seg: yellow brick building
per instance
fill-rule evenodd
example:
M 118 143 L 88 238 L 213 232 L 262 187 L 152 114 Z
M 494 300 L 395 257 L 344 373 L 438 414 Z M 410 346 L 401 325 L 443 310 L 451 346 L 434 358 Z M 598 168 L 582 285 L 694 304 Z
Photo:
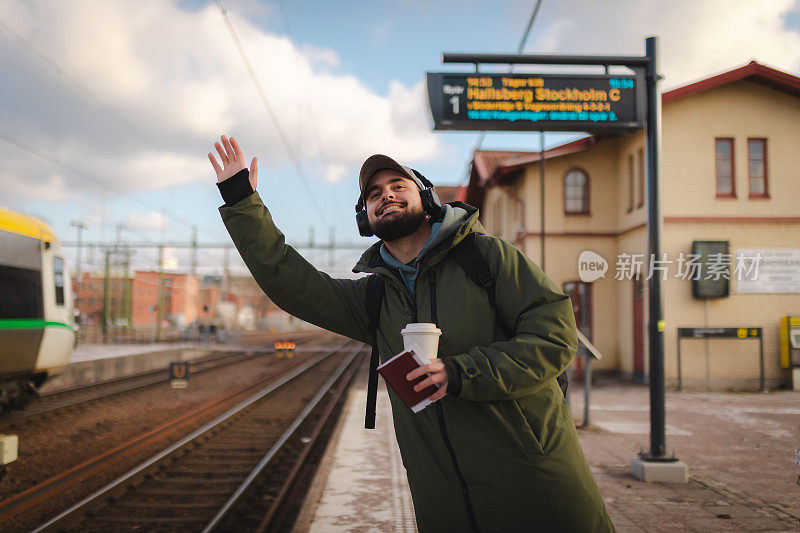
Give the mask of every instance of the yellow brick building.
M 779 364 L 779 320 L 785 315 L 800 315 L 800 293 L 796 282 L 761 293 L 745 293 L 734 271 L 737 254 L 747 250 L 800 252 L 800 78 L 753 62 L 748 65 L 663 93 L 662 196 L 663 231 L 662 250 L 666 255 L 667 279 L 662 283 L 665 329 L 665 373 L 668 387 L 678 379 L 677 336 L 678 327 L 763 327 L 766 386 L 773 388 L 781 385 L 787 376 Z M 646 160 L 644 131 L 629 135 L 588 137 L 545 151 L 545 244 L 544 267 L 550 278 L 572 295 L 580 328 L 605 356 L 594 368 L 619 371 L 628 376 L 647 379 L 647 295 Z M 465 201 L 480 208 L 487 231 L 510 240 L 541 265 L 539 152 L 475 151 Z M 759 341 L 721 339 L 703 340 L 686 339 L 681 342 L 682 384 L 692 388 L 757 388 L 759 384 Z M 693 298 L 691 281 L 680 276 L 678 259 L 692 253 L 692 241 L 727 241 L 732 263 L 729 297 L 707 300 Z M 580 282 L 577 257 L 586 249 L 597 253 L 609 263 L 605 277 L 590 283 Z M 641 257 L 644 262 L 640 279 L 621 279 L 618 266 L 631 260 L 625 257 Z

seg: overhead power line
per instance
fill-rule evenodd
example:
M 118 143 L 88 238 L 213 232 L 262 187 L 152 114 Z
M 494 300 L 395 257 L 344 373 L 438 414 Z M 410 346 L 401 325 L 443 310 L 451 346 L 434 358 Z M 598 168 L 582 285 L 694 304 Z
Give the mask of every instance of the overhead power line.
M 16 32 L 0 19 L 0 27 L 13 36 L 20 43 L 53 69 L 76 89 L 81 94 L 93 104 L 113 117 L 139 138 L 149 143 L 149 141 L 143 132 L 139 130 L 132 124 L 123 117 L 114 111 L 111 107 L 100 100 L 93 95 L 76 80 L 67 73 L 61 66 L 39 50 L 23 37 Z
M 66 170 L 75 175 L 112 192 L 137 204 L 150 210 L 158 212 L 163 214 L 177 223 L 193 227 L 193 223 L 184 219 L 175 216 L 161 209 L 151 205 L 129 194 L 123 190 L 100 180 L 87 175 L 73 167 L 56 156 L 37 148 L 31 146 L 1 131 L 0 132 L 0 139 L 1 139 Z
M 537 0 L 526 28 L 521 39 L 516 53 L 521 55 L 525 48 L 526 43 L 535 20 L 542 3 L 542 0 Z M 487 133 L 484 131 L 479 134 L 473 153 L 480 149 Z M 513 72 L 514 65 L 511 65 L 509 72 Z M 469 180 L 469 169 L 468 172 L 466 180 Z
M 305 109 L 309 117 L 311 124 L 312 134 L 322 159 L 323 166 L 327 169 L 327 158 L 321 140 L 313 102 L 315 101 L 308 96 L 308 84 L 304 83 L 300 78 L 300 69 L 298 64 L 297 55 L 293 54 L 296 72 L 298 77 L 298 83 L 303 94 L 302 102 L 305 104 Z M 291 41 L 295 42 L 289 19 L 288 11 L 284 0 L 280 0 L 281 11 L 287 34 Z
M 289 157 L 301 181 L 312 204 L 323 223 L 327 226 L 327 220 L 311 189 L 306 175 L 298 158 L 290 144 L 278 117 L 274 110 L 258 77 L 228 16 L 225 8 L 221 0 L 216 0 L 217 6 L 228 29 L 237 50 L 256 88 L 260 98 L 270 117 Z
M 161 151 L 161 148 L 155 145 L 150 138 L 125 118 L 114 110 L 111 106 L 95 96 L 85 87 L 68 73 L 62 66 L 45 54 L 12 28 L 0 18 L 0 27 L 12 36 L 21 44 L 48 66 L 53 69 L 60 78 L 67 81 L 77 92 L 93 105 L 112 117 L 142 141 L 157 152 Z M 28 146 L 7 135 L 0 135 L 8 142 L 60 166 L 78 175 L 128 199 L 141 203 L 107 184 L 91 178 L 67 166 L 55 156 L 50 156 L 42 151 Z M 185 225 L 186 222 L 171 216 L 169 217 Z M 200 183 L 211 191 L 210 186 L 205 182 Z M 156 209 L 148 208 L 159 212 L 163 209 Z
M 542 0 L 537 0 L 537 2 L 532 13 L 522 38 L 518 47 L 517 54 L 521 54 L 523 52 L 532 27 L 534 22 L 542 3 Z

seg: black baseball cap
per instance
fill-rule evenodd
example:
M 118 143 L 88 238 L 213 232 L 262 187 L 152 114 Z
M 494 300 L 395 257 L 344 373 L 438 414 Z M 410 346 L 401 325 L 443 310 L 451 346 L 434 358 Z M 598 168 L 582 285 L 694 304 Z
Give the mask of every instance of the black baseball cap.
M 376 154 L 367 158 L 363 164 L 360 172 L 359 179 L 360 191 L 362 195 L 370 180 L 378 171 L 386 169 L 393 170 L 414 181 L 421 191 L 426 188 L 411 168 L 400 164 L 390 157 L 382 154 Z

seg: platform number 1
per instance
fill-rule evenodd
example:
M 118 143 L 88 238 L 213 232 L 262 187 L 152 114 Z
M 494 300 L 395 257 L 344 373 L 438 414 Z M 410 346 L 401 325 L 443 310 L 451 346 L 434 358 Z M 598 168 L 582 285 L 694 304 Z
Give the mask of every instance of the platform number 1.
M 458 114 L 459 112 L 459 99 L 458 95 L 453 95 L 449 100 L 453 107 L 453 114 Z

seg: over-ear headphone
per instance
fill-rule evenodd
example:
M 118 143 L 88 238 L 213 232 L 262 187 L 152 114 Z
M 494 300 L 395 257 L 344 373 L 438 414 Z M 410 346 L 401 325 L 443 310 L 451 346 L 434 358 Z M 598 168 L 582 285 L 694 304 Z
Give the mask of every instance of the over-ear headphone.
M 433 184 L 419 172 L 413 169 L 409 169 L 415 176 L 418 187 L 420 187 L 420 194 L 423 211 L 429 216 L 433 217 L 437 216 L 442 210 L 442 205 L 437 193 L 435 192 Z M 366 237 L 374 236 L 369 224 L 365 202 L 363 196 L 359 196 L 358 202 L 355 207 L 356 213 L 356 220 L 360 235 Z

